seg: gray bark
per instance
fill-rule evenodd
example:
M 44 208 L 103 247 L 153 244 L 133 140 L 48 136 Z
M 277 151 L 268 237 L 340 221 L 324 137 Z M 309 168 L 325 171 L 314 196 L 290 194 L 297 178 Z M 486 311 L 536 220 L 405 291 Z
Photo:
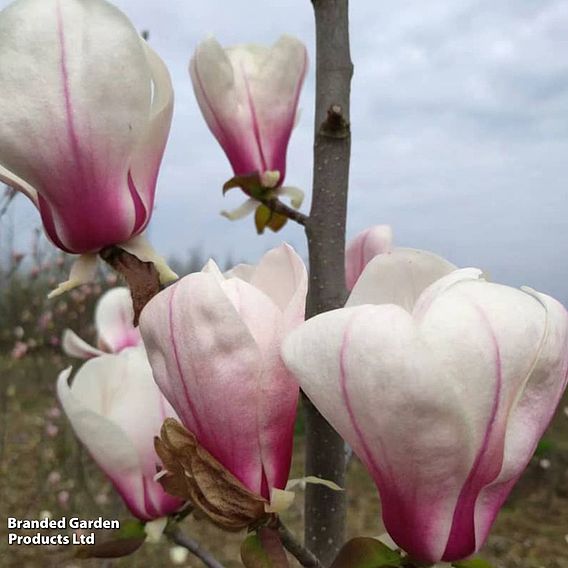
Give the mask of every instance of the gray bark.
M 311 213 L 306 223 L 310 265 L 310 279 L 306 314 L 307 318 L 343 306 L 346 298 L 345 279 L 345 234 L 351 138 L 349 124 L 350 88 L 353 67 L 350 56 L 348 14 L 348 0 L 312 0 L 316 26 L 316 103 L 313 192 Z M 308 485 L 306 493 L 306 517 L 305 544 L 321 561 L 324 566 L 329 566 L 342 546 L 345 533 L 346 498 L 344 492 L 335 492 L 321 485 Z M 305 398 L 306 442 L 306 475 L 314 475 L 336 482 L 340 487 L 345 487 L 345 443 L 309 401 Z

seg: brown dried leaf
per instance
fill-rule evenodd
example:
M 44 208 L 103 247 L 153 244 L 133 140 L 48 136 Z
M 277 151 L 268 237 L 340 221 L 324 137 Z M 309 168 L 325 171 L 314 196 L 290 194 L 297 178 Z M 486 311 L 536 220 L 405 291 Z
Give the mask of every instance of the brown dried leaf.
M 159 481 L 168 493 L 188 500 L 216 524 L 228 530 L 240 530 L 267 516 L 265 509 L 266 500 L 250 491 L 232 474 L 198 443 L 194 435 L 188 431 L 175 419 L 168 417 L 162 425 L 161 438 L 157 438 L 155 443 L 156 451 L 162 461 L 166 473 L 160 477 Z
M 142 261 L 135 256 L 118 247 L 111 247 L 101 251 L 99 256 L 115 270 L 123 276 L 130 290 L 132 298 L 134 311 L 134 318 L 133 325 L 138 325 L 139 316 L 146 304 L 161 290 L 160 277 L 158 271 L 153 263 Z
M 78 546 L 75 552 L 75 557 L 79 559 L 100 558 L 118 558 L 130 555 L 139 549 L 145 541 L 145 537 L 133 537 L 98 543 L 94 545 L 84 545 Z

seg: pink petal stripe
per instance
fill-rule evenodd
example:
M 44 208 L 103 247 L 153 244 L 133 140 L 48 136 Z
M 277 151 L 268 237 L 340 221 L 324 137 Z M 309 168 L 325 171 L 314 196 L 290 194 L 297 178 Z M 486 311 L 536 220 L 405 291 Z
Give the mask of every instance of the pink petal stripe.
M 241 70 L 247 94 L 247 98 L 249 106 L 254 135 L 258 149 L 259 155 L 261 162 L 261 171 L 258 173 L 263 173 L 268 169 L 260 133 L 260 128 L 253 98 L 251 94 L 249 81 L 244 67 L 241 62 Z M 283 180 L 279 180 L 280 185 Z
M 147 211 L 143 201 L 134 183 L 131 172 L 129 170 L 127 180 L 130 193 L 133 202 L 135 214 L 135 220 L 133 230 L 133 235 L 142 231 L 149 220 L 150 217 L 147 213 Z
M 57 3 L 57 23 L 60 48 L 60 62 L 61 74 L 63 82 L 63 90 L 65 103 L 67 132 L 75 164 L 79 171 L 79 176 L 83 178 L 83 165 L 81 157 L 82 155 L 74 122 L 74 115 L 73 104 L 71 98 L 67 65 L 67 58 L 65 42 L 65 35 L 60 0 Z
M 196 432 L 191 432 L 198 438 L 200 438 L 202 429 L 199 418 L 199 414 L 196 410 L 189 392 L 182 366 L 179 349 L 174 331 L 174 298 L 181 281 L 178 281 L 172 288 L 168 304 L 168 313 L 169 335 L 178 374 L 179 382 L 182 387 L 186 401 L 183 403 L 175 405 L 179 413 L 187 407 L 190 410 L 191 416 L 196 425 Z M 180 416 L 187 425 L 185 416 L 180 415 Z
M 480 306 L 471 301 L 471 304 L 476 310 L 489 332 L 494 350 L 495 368 L 495 390 L 492 409 L 484 436 L 482 445 L 476 457 L 470 473 L 461 491 L 457 501 L 448 542 L 442 560 L 447 561 L 459 560 L 471 555 L 476 551 L 475 519 L 475 507 L 477 499 L 481 490 L 497 477 L 501 468 L 502 460 L 502 452 L 491 452 L 496 443 L 503 447 L 505 428 L 497 440 L 494 439 L 494 429 L 498 421 L 502 386 L 502 373 L 500 351 L 499 345 L 494 331 L 485 313 Z

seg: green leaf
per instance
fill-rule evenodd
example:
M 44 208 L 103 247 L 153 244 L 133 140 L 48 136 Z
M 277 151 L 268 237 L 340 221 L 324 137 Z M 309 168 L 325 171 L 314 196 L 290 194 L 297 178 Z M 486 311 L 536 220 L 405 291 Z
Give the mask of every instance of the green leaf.
M 264 205 L 259 205 L 255 213 L 255 223 L 256 229 L 258 234 L 263 234 L 265 229 L 269 224 L 272 216 L 272 212 L 269 208 Z
M 249 535 L 241 545 L 241 559 L 246 568 L 289 568 L 288 560 L 277 531 L 266 528 L 261 528 L 254 534 Z
M 227 181 L 223 186 L 223 196 L 230 190 L 234 188 L 241 188 L 244 193 L 252 197 L 258 197 L 267 191 L 262 185 L 259 175 L 255 173 L 256 174 L 241 176 L 236 176 Z
M 402 559 L 399 553 L 391 549 L 377 539 L 365 537 L 360 537 L 350 540 L 341 550 L 330 568 L 395 568 L 401 566 Z
M 275 212 L 271 212 L 271 216 L 269 221 L 268 226 L 273 232 L 277 232 L 285 226 L 288 220 L 286 216 Z
M 553 441 L 549 439 L 542 438 L 539 442 L 534 455 L 538 458 L 544 457 L 548 455 L 555 449 L 555 445 Z
M 135 519 L 129 519 L 129 520 L 121 522 L 121 525 L 118 534 L 119 539 L 138 538 L 146 537 L 146 535 L 143 522 L 139 520 Z
M 472 558 L 465 560 L 459 561 L 452 564 L 453 568 L 492 568 L 494 566 L 487 561 L 479 557 Z

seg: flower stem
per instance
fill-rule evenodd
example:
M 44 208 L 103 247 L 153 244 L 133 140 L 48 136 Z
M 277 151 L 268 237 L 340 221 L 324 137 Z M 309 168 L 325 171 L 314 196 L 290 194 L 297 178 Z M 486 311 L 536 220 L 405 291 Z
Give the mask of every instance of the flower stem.
M 308 220 L 307 216 L 299 211 L 283 203 L 276 198 L 269 198 L 265 199 L 257 199 L 272 211 L 276 213 L 280 214 L 297 223 L 303 226 L 305 226 Z
M 323 568 L 323 566 L 315 555 L 301 544 L 289 529 L 278 518 L 276 527 L 283 545 L 298 561 L 304 568 Z
M 174 543 L 185 548 L 197 558 L 201 560 L 204 565 L 209 568 L 225 568 L 211 553 L 203 549 L 200 543 L 185 534 L 178 525 L 174 525 L 167 528 L 165 533 L 170 539 Z

